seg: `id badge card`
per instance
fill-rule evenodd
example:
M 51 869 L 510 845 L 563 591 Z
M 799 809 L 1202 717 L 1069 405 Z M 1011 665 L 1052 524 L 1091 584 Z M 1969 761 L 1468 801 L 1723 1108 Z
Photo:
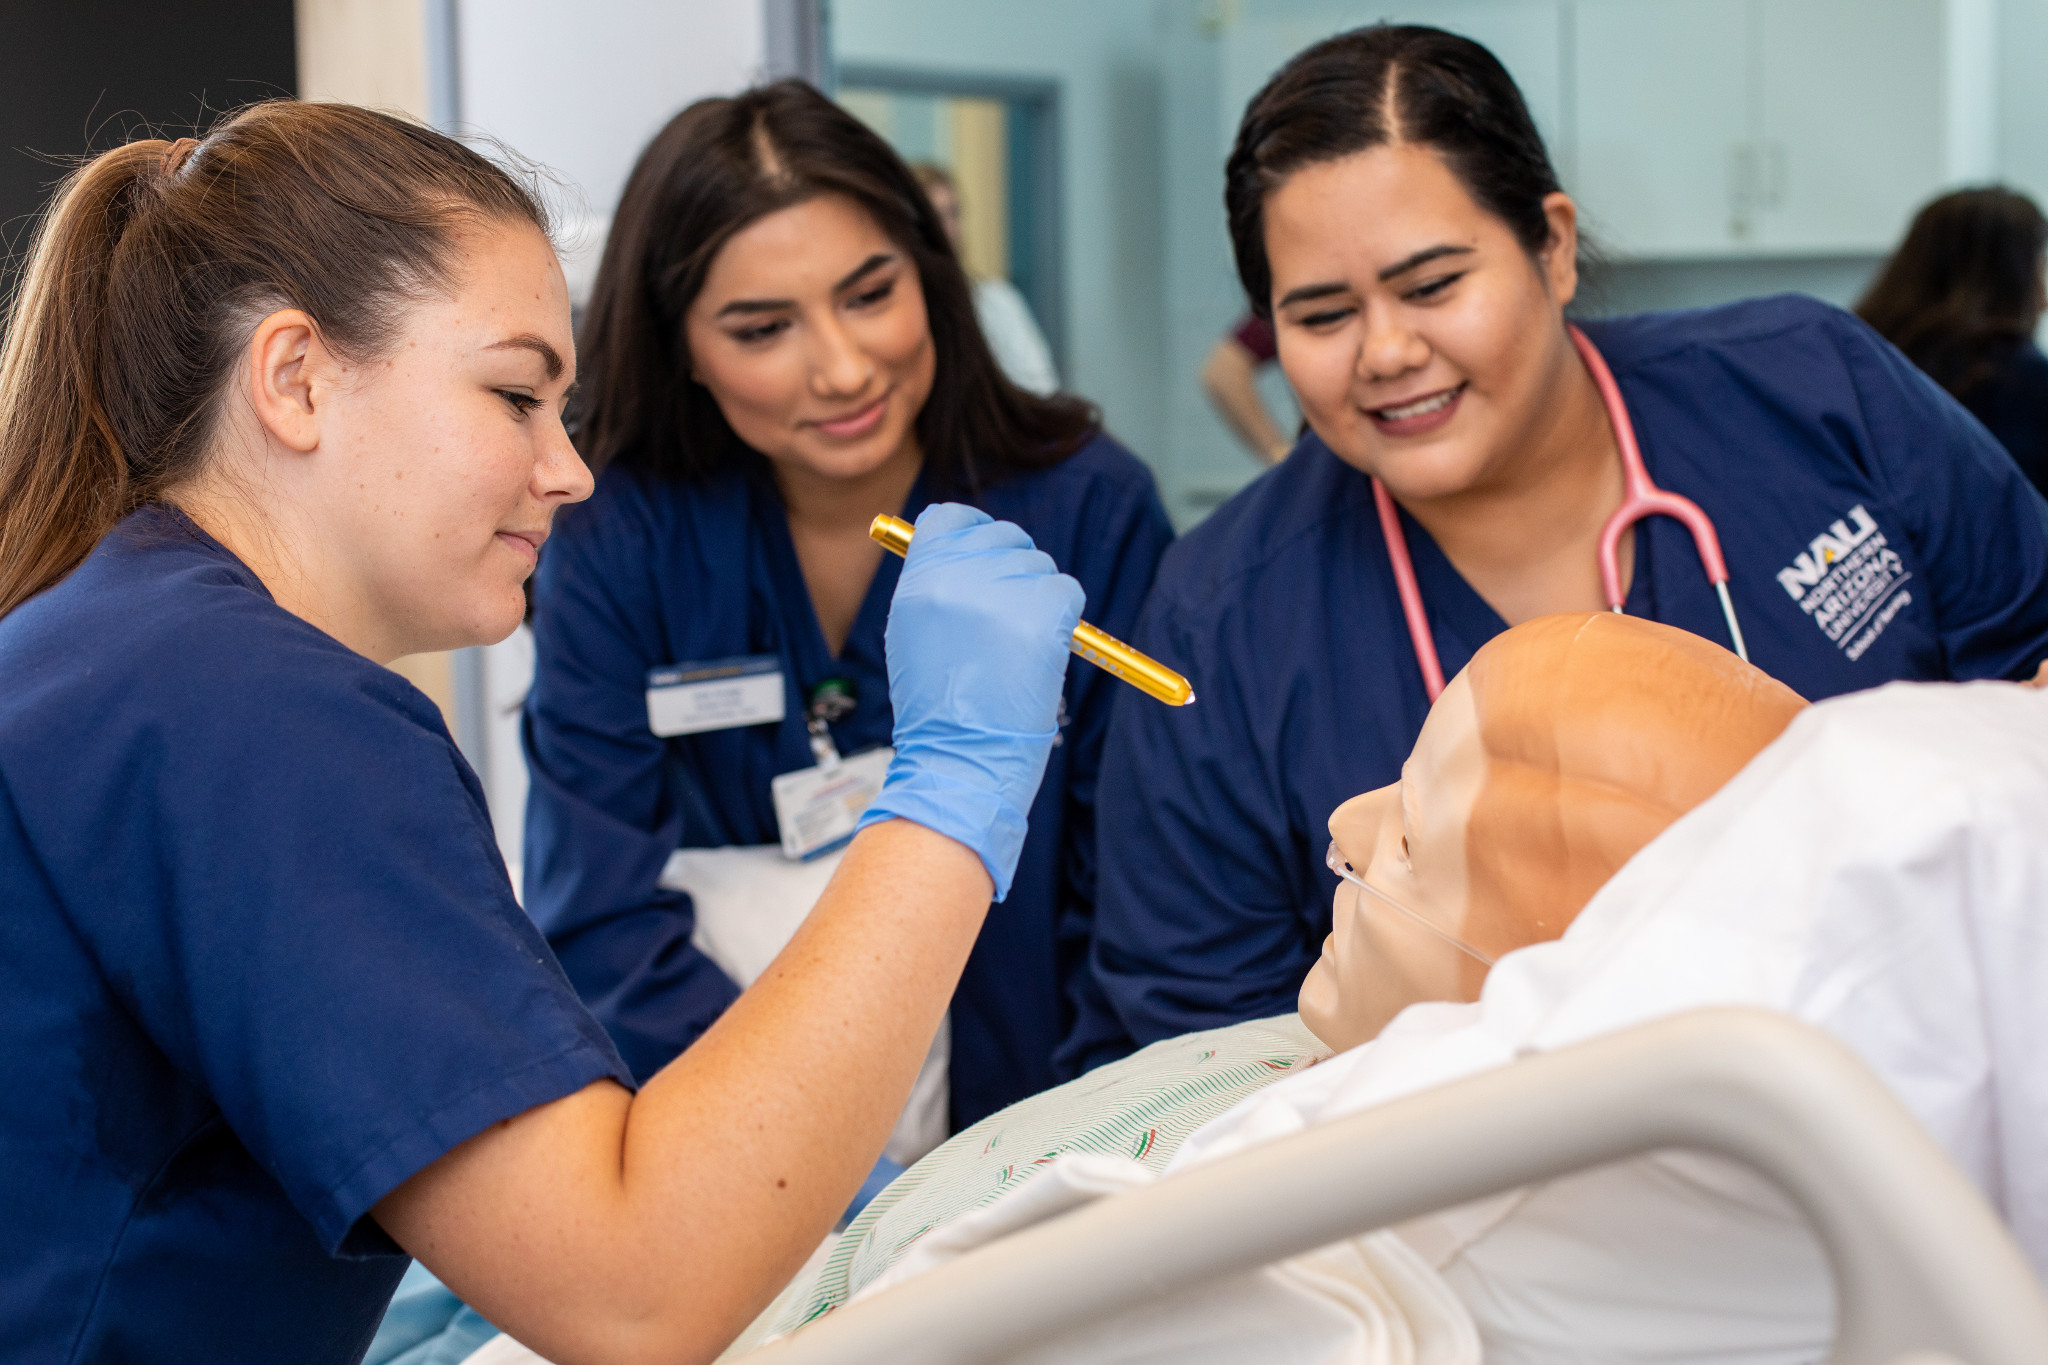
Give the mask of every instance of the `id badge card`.
M 894 749 L 886 746 L 842 759 L 832 767 L 818 766 L 781 774 L 772 779 L 771 792 L 784 856 L 794 860 L 807 860 L 834 849 L 850 839 L 862 814 L 881 790 Z
M 784 677 L 778 655 L 760 654 L 681 664 L 650 670 L 646 678 L 646 699 L 649 728 L 655 736 L 664 738 L 783 720 L 786 707 Z

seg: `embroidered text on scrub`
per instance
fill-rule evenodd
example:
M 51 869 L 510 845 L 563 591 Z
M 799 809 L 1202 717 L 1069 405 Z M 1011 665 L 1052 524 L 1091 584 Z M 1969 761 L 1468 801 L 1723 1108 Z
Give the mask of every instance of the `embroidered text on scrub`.
M 1481 952 L 1365 881 L 1344 857 L 1336 841 L 1332 839 L 1326 854 L 1326 866 L 1343 880 L 1356 886 L 1365 894 L 1405 916 L 1441 940 L 1490 968 L 1496 959 Z

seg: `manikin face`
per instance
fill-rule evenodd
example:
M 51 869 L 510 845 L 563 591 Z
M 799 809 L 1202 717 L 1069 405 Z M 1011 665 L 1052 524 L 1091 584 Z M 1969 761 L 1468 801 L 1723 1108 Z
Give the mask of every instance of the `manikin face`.
M 1468 936 L 1469 884 L 1466 836 L 1487 770 L 1475 700 L 1466 673 L 1458 674 L 1433 706 L 1398 783 L 1353 798 L 1335 810 L 1328 823 L 1339 853 L 1369 885 L 1411 912 L 1407 915 L 1344 881 L 1334 899 L 1332 929 L 1299 997 L 1304 1023 L 1324 1042 L 1341 1051 L 1374 1037 L 1401 1009 L 1418 1000 L 1476 1000 L 1486 968 L 1446 939 L 1462 940 L 1493 957 L 1506 947 L 1473 942 Z
M 920 279 L 910 257 L 855 202 L 828 194 L 770 214 L 741 229 L 721 248 L 684 322 L 692 375 L 709 390 L 736 434 L 787 474 L 852 480 L 874 472 L 894 458 L 916 458 L 913 425 L 933 387 L 936 361 Z
M 320 446 L 334 455 L 307 493 L 333 563 L 374 638 L 391 641 L 392 654 L 494 642 L 510 634 L 525 613 L 522 581 L 531 573 L 557 507 L 589 496 L 592 478 L 564 432 L 561 407 L 575 375 L 568 289 L 552 248 L 537 228 L 519 224 L 477 228 L 459 237 L 454 289 L 409 307 L 397 343 L 380 359 L 341 367 L 321 416 Z
M 1383 480 L 1396 496 L 1412 502 L 1453 495 L 1512 477 L 1515 456 L 1544 425 L 1547 400 L 1577 362 L 1560 319 L 1576 288 L 1575 209 L 1561 192 L 1545 200 L 1553 240 L 1534 260 L 1504 222 L 1478 205 L 1434 149 L 1396 142 L 1298 170 L 1265 200 L 1264 219 L 1280 362 L 1310 424 L 1340 459 Z
M 1789 689 L 1714 644 L 1669 626 L 1603 611 L 1540 617 L 1497 636 L 1453 679 L 1431 710 L 1397 784 L 1356 797 L 1329 818 L 1335 854 L 1365 886 L 1341 881 L 1333 905 L 1332 929 L 1299 997 L 1303 1021 L 1323 1041 L 1340 1050 L 1366 1042 L 1410 1003 L 1476 1000 L 1492 963 L 1521 947 L 1558 938 L 1615 872 L 1685 813 L 1709 797 L 1785 729 L 1806 703 Z

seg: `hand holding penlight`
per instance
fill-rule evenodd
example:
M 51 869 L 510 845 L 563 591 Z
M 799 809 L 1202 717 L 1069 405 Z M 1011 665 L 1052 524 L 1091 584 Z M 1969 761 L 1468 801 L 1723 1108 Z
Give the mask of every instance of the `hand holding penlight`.
M 1195 699 L 1190 683 L 1180 674 L 1084 621 L 1075 628 L 1069 646 L 1072 652 L 1162 702 L 1177 706 L 1191 704 Z M 870 537 L 891 552 L 901 556 L 907 555 L 914 532 L 913 525 L 899 518 L 885 514 L 876 517 L 870 528 Z

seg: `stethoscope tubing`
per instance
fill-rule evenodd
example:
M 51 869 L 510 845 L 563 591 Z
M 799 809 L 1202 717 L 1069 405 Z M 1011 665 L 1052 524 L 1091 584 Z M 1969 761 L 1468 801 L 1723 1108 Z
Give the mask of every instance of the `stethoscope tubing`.
M 1729 576 L 1713 522 L 1694 501 L 1656 486 L 1648 474 L 1626 405 L 1611 371 L 1591 341 L 1576 325 L 1567 324 L 1568 332 L 1597 389 L 1619 448 L 1625 481 L 1624 501 L 1604 523 L 1597 550 L 1604 600 L 1613 613 L 1623 613 L 1625 598 L 1619 564 L 1620 537 L 1636 522 L 1653 515 L 1668 515 L 1688 527 L 1705 574 L 1717 593 L 1735 653 L 1747 663 L 1748 653 L 1728 588 Z M 1376 475 L 1371 481 L 1375 504 L 1404 616 L 1429 700 L 1433 703 L 1446 685 L 1396 504 Z

